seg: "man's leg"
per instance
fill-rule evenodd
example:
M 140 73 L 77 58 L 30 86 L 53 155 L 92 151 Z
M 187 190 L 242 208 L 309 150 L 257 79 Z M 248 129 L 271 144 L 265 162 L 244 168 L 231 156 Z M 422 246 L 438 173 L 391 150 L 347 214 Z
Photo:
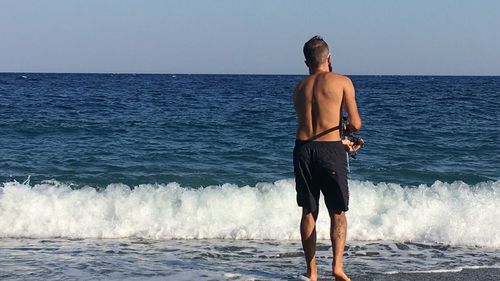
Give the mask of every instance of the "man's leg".
M 329 210 L 331 222 L 330 237 L 331 237 L 333 253 L 332 274 L 335 278 L 336 281 L 343 280 L 341 281 L 350 280 L 345 274 L 343 270 L 343 257 L 346 238 L 347 226 L 347 222 L 345 212 L 341 211 L 335 211 Z
M 315 258 L 316 246 L 316 220 L 318 215 L 317 211 L 313 213 L 303 208 L 302 217 L 300 227 L 303 248 L 305 256 L 307 268 L 307 277 L 312 281 L 316 281 L 317 279 L 316 256 Z

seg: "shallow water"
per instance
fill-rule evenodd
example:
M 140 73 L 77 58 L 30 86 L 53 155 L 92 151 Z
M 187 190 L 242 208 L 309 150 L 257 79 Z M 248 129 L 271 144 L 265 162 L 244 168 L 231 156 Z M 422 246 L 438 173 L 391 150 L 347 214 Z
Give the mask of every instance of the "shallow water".
M 300 241 L 250 240 L 221 240 L 217 239 L 199 240 L 155 240 L 133 239 L 0 239 L 0 279 L 5 280 L 100 280 L 139 280 L 143 279 L 168 280 L 295 280 L 303 268 L 303 257 Z M 453 272 L 468 267 L 473 268 L 498 266 L 500 256 L 497 250 L 485 248 L 448 246 L 443 244 L 379 241 L 377 242 L 352 242 L 346 247 L 345 262 L 347 272 L 354 276 L 362 276 L 374 273 L 393 274 L 399 272 L 421 272 L 446 271 Z M 319 241 L 317 246 L 319 272 L 323 279 L 328 277 L 331 261 L 331 247 L 328 241 Z

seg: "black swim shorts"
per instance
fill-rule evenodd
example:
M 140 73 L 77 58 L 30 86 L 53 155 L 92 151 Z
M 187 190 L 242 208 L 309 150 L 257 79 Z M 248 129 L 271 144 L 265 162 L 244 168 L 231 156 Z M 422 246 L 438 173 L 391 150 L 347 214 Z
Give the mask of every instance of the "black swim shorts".
M 349 195 L 347 177 L 346 160 L 346 153 L 343 145 L 341 141 L 304 141 L 296 140 L 293 155 L 293 161 L 297 195 L 297 201 L 298 205 L 312 212 L 317 212 L 319 205 L 320 190 L 323 194 L 325 202 L 328 209 L 334 211 L 348 211 Z

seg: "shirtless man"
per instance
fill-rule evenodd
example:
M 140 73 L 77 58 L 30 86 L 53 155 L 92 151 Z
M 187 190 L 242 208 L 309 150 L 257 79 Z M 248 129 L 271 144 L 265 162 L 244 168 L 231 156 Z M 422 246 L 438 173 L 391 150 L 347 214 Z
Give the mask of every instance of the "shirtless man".
M 315 252 L 316 248 L 316 222 L 318 213 L 320 190 L 323 194 L 325 202 L 328 209 L 331 221 L 330 234 L 333 252 L 332 274 L 336 280 L 349 280 L 343 270 L 342 260 L 343 256 L 346 236 L 347 223 L 345 213 L 348 209 L 349 194 L 348 190 L 346 160 L 346 150 L 357 150 L 362 144 L 356 143 L 342 142 L 340 129 L 342 120 L 342 110 L 348 113 L 347 134 L 361 129 L 362 122 L 358 112 L 355 96 L 355 91 L 351 80 L 345 76 L 330 72 L 331 57 L 327 43 L 320 36 L 315 36 L 305 43 L 303 50 L 306 64 L 309 69 L 309 76 L 298 83 L 293 95 L 294 105 L 297 117 L 296 141 L 294 151 L 294 170 L 298 205 L 302 207 L 302 215 L 300 227 L 303 248 L 307 266 L 307 279 L 317 281 L 317 273 Z

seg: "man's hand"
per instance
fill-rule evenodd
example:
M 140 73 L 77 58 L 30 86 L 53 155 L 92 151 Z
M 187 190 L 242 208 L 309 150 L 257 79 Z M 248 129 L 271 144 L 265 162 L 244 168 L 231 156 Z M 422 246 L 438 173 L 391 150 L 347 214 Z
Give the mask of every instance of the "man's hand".
M 346 151 L 349 152 L 355 152 L 364 146 L 364 140 L 361 138 L 353 138 L 352 140 L 348 139 L 346 139 L 342 140 L 342 142 Z

